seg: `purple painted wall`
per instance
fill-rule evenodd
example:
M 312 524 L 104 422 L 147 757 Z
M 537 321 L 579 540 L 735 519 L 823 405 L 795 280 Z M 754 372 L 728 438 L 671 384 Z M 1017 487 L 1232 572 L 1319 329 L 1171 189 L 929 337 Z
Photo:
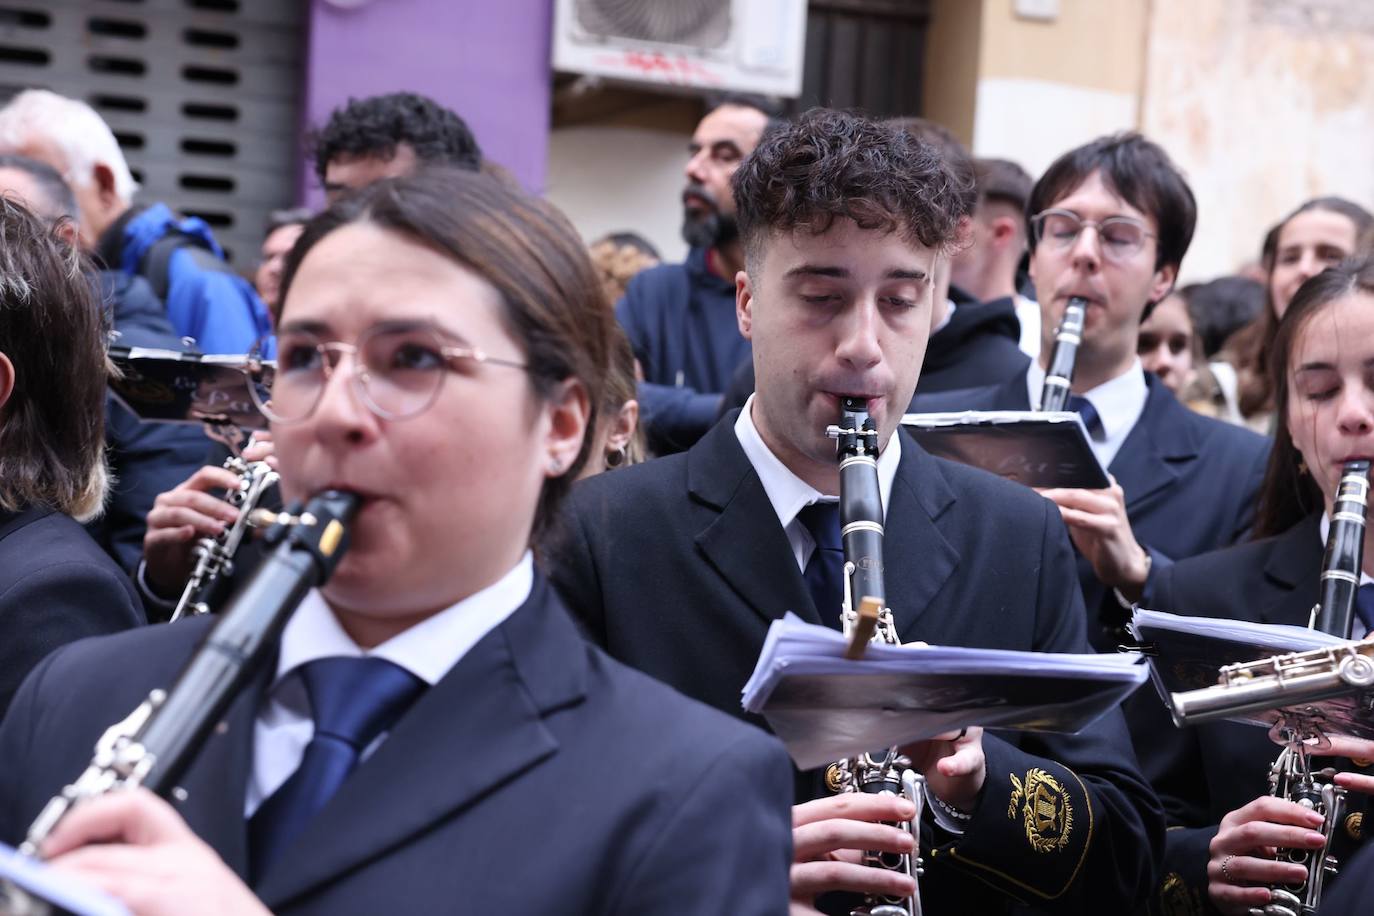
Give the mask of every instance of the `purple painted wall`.
M 460 114 L 472 128 L 486 156 L 510 170 L 528 189 L 542 191 L 547 160 L 551 83 L 550 54 L 552 15 L 551 0 L 362 0 L 358 8 L 346 9 L 325 0 L 311 0 L 303 112 L 306 127 L 322 125 L 334 109 L 352 98 L 403 90 L 425 94 Z M 308 163 L 301 182 L 308 204 L 319 205 L 324 197 Z

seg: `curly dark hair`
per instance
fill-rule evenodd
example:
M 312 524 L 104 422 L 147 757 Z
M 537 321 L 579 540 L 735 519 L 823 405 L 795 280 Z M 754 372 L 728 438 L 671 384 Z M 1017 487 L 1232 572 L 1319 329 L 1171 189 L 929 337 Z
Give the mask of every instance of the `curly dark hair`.
M 814 234 L 824 234 L 838 218 L 852 219 L 862 229 L 901 233 L 904 238 L 931 248 L 943 248 L 957 242 L 961 218 L 969 215 L 970 179 L 956 175 L 936 149 L 903 130 L 853 114 L 829 109 L 813 109 L 765 137 L 732 178 L 741 238 L 749 261 L 757 256 L 759 243 L 772 232 L 802 229 Z
M 479 170 L 483 161 L 481 150 L 468 125 L 455 113 L 424 96 L 407 91 L 351 100 L 343 107 L 334 111 L 325 126 L 309 138 L 318 178 L 323 182 L 328 163 L 340 155 L 392 158 L 399 143 L 409 144 L 421 162 L 447 165 L 471 171 Z

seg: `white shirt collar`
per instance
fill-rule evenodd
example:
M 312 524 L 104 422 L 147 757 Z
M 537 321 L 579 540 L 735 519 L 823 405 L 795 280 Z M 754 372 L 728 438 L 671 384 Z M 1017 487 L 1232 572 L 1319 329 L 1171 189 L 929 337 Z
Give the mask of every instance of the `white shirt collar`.
M 1149 394 L 1149 389 L 1141 363 L 1137 357 L 1125 372 L 1081 394 L 1097 409 L 1103 428 L 1103 441 L 1093 441 L 1093 448 L 1104 468 L 1109 466 L 1127 437 L 1143 413 Z M 1032 360 L 1026 375 L 1029 401 L 1033 409 L 1038 409 L 1046 373 L 1037 360 Z
M 944 317 L 938 325 L 931 328 L 929 333 L 931 337 L 949 325 L 957 308 L 957 304 L 951 299 L 946 299 L 946 305 L 947 311 Z
M 528 599 L 533 583 L 533 562 L 531 553 L 527 550 L 518 563 L 497 582 L 413 626 L 371 650 L 363 650 L 348 636 L 318 590 L 311 589 L 284 628 L 273 689 L 291 672 L 316 659 L 334 656 L 374 656 L 383 658 L 407 670 L 431 686 L 438 682 L 465 654 L 491 630 L 503 622 Z
M 1324 548 L 1329 537 L 1330 527 L 1329 513 L 1323 512 L 1320 520 L 1319 529 L 1321 543 Z M 1374 578 L 1367 573 L 1361 570 L 1360 577 L 1360 585 L 1362 586 L 1367 584 L 1374 583 Z
M 752 419 L 752 405 L 755 398 L 751 395 L 741 411 L 735 425 L 735 433 L 745 454 L 756 471 L 783 528 L 788 528 L 803 507 L 819 501 L 834 501 L 835 497 L 824 495 L 793 473 L 764 443 Z M 890 504 L 890 494 L 901 456 L 900 436 L 895 432 L 880 453 L 877 465 L 882 503 L 885 516 Z

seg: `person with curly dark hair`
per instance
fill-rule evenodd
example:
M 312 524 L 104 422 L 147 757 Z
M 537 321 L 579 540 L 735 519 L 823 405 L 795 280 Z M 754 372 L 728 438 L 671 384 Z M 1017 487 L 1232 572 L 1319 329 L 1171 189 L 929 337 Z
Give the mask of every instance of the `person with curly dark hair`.
M 758 388 L 742 409 L 727 414 L 691 450 L 590 479 L 575 487 L 564 517 L 564 541 L 549 553 L 553 580 L 594 641 L 618 658 L 723 711 L 744 717 L 739 698 L 773 621 L 791 611 L 813 623 L 840 627 L 842 564 L 835 443 L 824 432 L 840 418 L 840 398 L 862 398 L 877 428 L 879 487 L 884 508 L 886 597 L 900 641 L 986 648 L 1086 652 L 1085 617 L 1068 536 L 1055 506 L 1024 487 L 930 456 L 898 426 L 923 368 L 939 261 L 955 243 L 970 206 L 966 186 L 934 147 L 898 128 L 841 112 L 817 110 L 768 136 L 737 170 L 732 183 L 745 266 L 737 281 L 737 326 L 751 344 Z M 1130 912 L 1151 886 L 1164 832 L 1163 815 L 1134 763 L 1121 713 L 1115 712 L 1076 736 L 951 732 L 903 749 L 928 781 L 932 813 L 918 828 L 926 837 L 921 895 L 929 912 L 1006 913 L 1030 900 L 1039 913 Z M 851 913 L 854 893 L 904 897 L 914 890 L 907 875 L 862 864 L 862 850 L 909 851 L 910 835 L 884 823 L 913 819 L 914 807 L 895 795 L 830 795 L 821 770 L 797 773 L 793 826 L 792 913 Z M 1062 815 L 1046 835 L 1015 793 L 1034 782 L 1038 799 Z
M 481 148 L 466 122 L 458 115 L 425 96 L 409 92 L 400 92 L 352 100 L 332 113 L 325 126 L 311 137 L 316 173 L 331 203 L 343 194 L 385 178 L 411 174 L 419 164 L 440 164 L 472 171 L 480 170 L 483 162 Z

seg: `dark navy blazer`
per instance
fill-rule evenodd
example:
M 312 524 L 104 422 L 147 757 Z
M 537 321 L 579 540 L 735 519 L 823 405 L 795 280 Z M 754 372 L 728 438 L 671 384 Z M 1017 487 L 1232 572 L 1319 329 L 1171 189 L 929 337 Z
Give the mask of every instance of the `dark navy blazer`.
M 751 359 L 751 345 L 738 331 L 735 307 L 735 284 L 712 273 L 707 265 L 707 249 L 693 249 L 684 263 L 659 265 L 641 272 L 630 281 L 615 311 L 644 374 L 638 389 L 643 420 L 651 449 L 658 454 L 680 451 L 691 446 L 712 425 L 719 413 L 721 398 L 739 366 Z
M 84 637 L 113 633 L 145 623 L 143 606 L 128 576 L 105 554 L 82 527 L 67 515 L 45 508 L 33 508 L 17 513 L 0 511 L 0 716 L 27 674 L 53 650 Z M 0 772 L 12 764 L 0 763 Z
M 738 412 L 729 414 L 689 452 L 591 478 L 576 487 L 564 521 L 565 543 L 550 555 L 553 580 L 593 638 L 612 655 L 719 709 L 741 716 L 740 692 L 753 669 L 770 623 L 791 610 L 813 623 L 821 622 L 777 516 L 732 427 Z M 1005 913 L 1017 899 L 1052 912 L 1077 913 L 1126 908 L 1149 892 L 1163 841 L 1162 813 L 1137 768 L 1122 718 L 1115 712 L 1077 736 L 999 734 L 986 736 L 987 780 L 968 831 L 961 839 L 940 833 L 928 857 L 924 894 L 929 912 Z M 884 549 L 888 597 L 902 641 L 1021 650 L 1088 652 L 1072 556 L 1062 522 L 1051 504 L 1024 488 L 973 469 L 931 458 L 902 432 L 902 457 L 889 501 Z M 1015 794 L 1016 782 L 1038 770 L 1050 775 L 1073 817 L 1054 850 L 1036 851 Z M 819 773 L 798 774 L 798 800 L 821 796 Z
M 1241 538 L 1252 524 L 1255 500 L 1268 458 L 1269 440 L 1251 431 L 1200 415 L 1182 405 L 1156 376 L 1146 373 L 1148 396 L 1144 410 L 1108 469 L 1124 490 L 1127 512 L 1135 538 L 1152 556 L 1151 574 L 1146 593 L 1147 604 L 1155 576 L 1174 561 L 1232 544 Z M 1130 615 L 1096 577 L 1089 562 L 1078 557 L 1079 577 L 1089 618 L 1088 637 L 1100 651 L 1114 651 L 1126 638 L 1121 628 Z M 998 386 L 917 397 L 912 407 L 919 411 L 974 410 L 1030 410 L 1026 379 L 1024 374 Z
M 132 573 L 141 558 L 146 517 L 158 495 L 179 485 L 204 463 L 211 444 L 199 424 L 145 423 L 107 392 L 106 431 L 112 480 L 105 513 L 87 526 L 91 534 L 124 569 Z M 98 272 L 98 285 L 113 314 L 113 324 L 120 346 L 159 348 L 181 351 L 188 349 L 167 320 L 165 309 L 144 279 L 115 271 Z
M 791 793 L 787 758 L 774 740 L 670 691 L 587 645 L 545 582 L 538 577 L 529 601 L 483 639 L 413 706 L 253 889 L 276 914 L 427 913 L 709 914 L 734 913 L 781 916 L 787 912 Z M 0 839 L 13 843 L 47 799 L 83 769 L 102 730 L 134 709 L 151 688 L 168 686 L 212 621 L 200 618 L 74 645 L 48 659 L 25 684 L 0 732 Z M 247 872 L 245 798 L 262 677 L 255 688 L 237 701 L 182 781 L 190 797 L 178 806 L 189 824 L 240 876 Z
M 1142 767 L 1163 801 L 1170 824 L 1158 904 L 1160 913 L 1195 912 L 1200 908 L 1178 909 L 1181 900 L 1206 901 L 1208 849 L 1223 816 L 1268 793 L 1268 773 L 1280 750 L 1260 727 L 1224 722 L 1176 729 L 1157 694 L 1141 691 L 1136 697 L 1131 719 Z M 1181 560 L 1157 577 L 1152 608 L 1185 615 L 1244 620 L 1260 623 L 1306 626 L 1318 595 L 1323 553 L 1318 514 L 1314 514 L 1280 535 Z M 1344 861 L 1364 831 L 1350 831 L 1343 822 L 1337 832 L 1334 854 Z M 1363 808 L 1362 795 L 1347 796 L 1351 814 Z M 1331 764 L 1350 770 L 1350 760 L 1332 760 Z M 1209 902 L 1201 910 L 1213 911 Z

